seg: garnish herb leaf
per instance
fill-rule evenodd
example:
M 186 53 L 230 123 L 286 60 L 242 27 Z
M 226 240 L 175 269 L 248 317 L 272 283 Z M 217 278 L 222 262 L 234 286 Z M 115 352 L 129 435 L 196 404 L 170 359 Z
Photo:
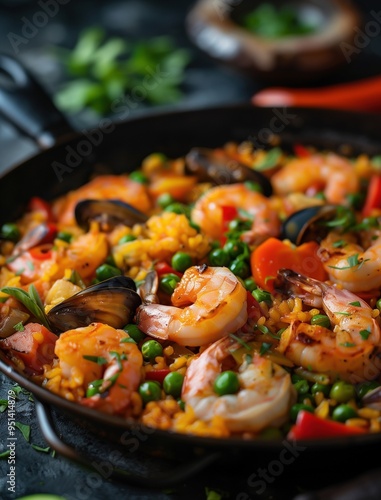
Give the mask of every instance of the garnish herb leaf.
M 101 356 L 83 355 L 82 357 L 87 360 L 99 364 L 97 365 L 102 365 L 107 363 L 108 362 L 107 359 Z
M 272 346 L 272 344 L 270 343 L 263 342 L 260 349 L 260 352 L 259 352 L 261 356 L 265 354 Z
M 41 301 L 35 288 L 32 284 L 29 288 L 29 293 L 20 288 L 14 287 L 3 287 L 0 291 L 14 297 L 26 307 L 37 319 L 42 325 L 49 329 L 50 329 L 50 326 L 42 305 Z
M 43 448 L 37 445 L 33 444 L 31 444 L 31 447 L 37 451 L 47 453 L 49 453 L 50 449 L 50 447 Z
M 358 301 L 353 301 L 355 302 L 350 302 L 349 305 L 352 305 L 357 307 L 361 307 L 361 303 Z
M 359 332 L 359 333 L 363 340 L 367 340 L 370 335 L 371 332 L 369 330 L 365 329 L 364 329 Z
M 29 442 L 30 434 L 30 426 L 22 423 L 20 422 L 15 422 L 15 427 L 17 427 L 21 432 L 24 438 L 27 442 Z
M 250 351 L 252 349 L 249 344 L 248 344 L 240 338 L 237 336 L 231 333 L 229 336 L 240 344 L 246 349 Z

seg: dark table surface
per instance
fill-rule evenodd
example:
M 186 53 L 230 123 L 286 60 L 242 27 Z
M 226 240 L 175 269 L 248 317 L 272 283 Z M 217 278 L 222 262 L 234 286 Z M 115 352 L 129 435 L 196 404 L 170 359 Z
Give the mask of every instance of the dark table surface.
M 267 475 L 260 489 L 254 482 L 254 474 L 260 475 L 258 456 L 251 462 L 214 465 L 170 489 L 151 489 L 147 480 L 147 487 L 135 487 L 105 477 L 48 450 L 40 451 L 31 446 L 47 447 L 38 425 L 33 400 L 27 393 L 19 392 L 15 406 L 16 420 L 30 427 L 30 436 L 28 442 L 17 429 L 16 451 L 16 486 L 15 493 L 8 490 L 7 477 L 10 465 L 6 459 L 0 459 L 0 499 L 14 499 L 31 493 L 49 493 L 61 495 L 67 500 L 123 498 L 134 499 L 207 499 L 207 488 L 220 492 L 222 499 L 248 500 L 257 498 L 280 500 L 292 499 L 301 492 L 310 492 L 353 479 L 353 468 L 342 472 L 339 463 L 337 468 L 327 470 L 324 465 L 298 477 L 289 474 L 286 465 L 280 474 Z M 59 85 L 60 76 L 50 54 L 51 44 L 72 45 L 81 29 L 89 25 L 102 25 L 110 33 L 133 38 L 169 34 L 182 46 L 192 50 L 192 62 L 186 71 L 185 97 L 174 108 L 199 106 L 247 101 L 263 84 L 213 62 L 190 44 L 184 29 L 184 18 L 193 2 L 170 0 L 161 1 L 145 0 L 73 1 L 61 6 L 59 13 L 26 44 L 21 47 L 17 55 L 34 73 L 50 93 Z M 378 73 L 381 60 L 381 37 L 372 38 L 355 60 L 319 84 L 323 85 L 353 80 Z M 24 18 L 30 18 L 40 7 L 37 1 L 0 1 L 0 50 L 13 55 L 7 34 L 20 32 Z M 37 146 L 27 138 L 21 137 L 13 127 L 0 119 L 0 171 L 38 151 Z M 324 498 L 341 499 L 380 498 L 381 492 L 379 482 L 373 481 L 378 488 L 360 492 L 352 489 L 351 497 L 325 493 Z M 91 115 L 69 117 L 76 129 L 93 126 L 97 119 Z M 0 453 L 7 448 L 7 409 L 0 417 Z M 8 399 L 8 390 L 14 390 L 14 382 L 1 374 L 0 399 Z M 357 1 L 367 20 L 372 9 L 379 10 L 379 1 Z M 61 416 L 56 424 L 60 433 L 70 432 L 67 421 Z M 356 473 L 361 474 L 370 469 L 360 458 L 352 457 L 357 463 Z M 136 109 L 131 116 L 150 112 L 150 108 Z M 266 472 L 270 463 L 259 464 Z M 375 467 L 380 466 L 380 459 L 374 462 Z

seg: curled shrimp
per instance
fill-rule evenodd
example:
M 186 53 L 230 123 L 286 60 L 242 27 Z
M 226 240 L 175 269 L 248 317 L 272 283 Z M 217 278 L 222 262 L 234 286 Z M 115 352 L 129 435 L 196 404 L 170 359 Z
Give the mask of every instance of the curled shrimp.
M 146 214 L 150 210 L 152 206 L 146 186 L 129 178 L 128 176 L 118 175 L 100 175 L 74 191 L 72 191 L 55 201 L 53 205 L 53 212 L 56 217 L 58 222 L 64 225 L 71 225 L 75 224 L 74 210 L 77 203 L 82 200 L 87 199 L 116 199 L 128 203 Z
M 271 181 L 274 189 L 277 194 L 282 196 L 297 192 L 307 192 L 311 186 L 323 191 L 328 202 L 335 204 L 341 204 L 345 201 L 348 194 L 357 192 L 359 188 L 359 181 L 350 162 L 346 159 L 333 153 L 326 154 L 328 155 L 316 154 L 312 155 L 306 158 L 297 158 L 291 161 L 284 167 L 272 176 Z
M 278 214 L 271 204 L 271 200 L 260 193 L 253 190 L 241 183 L 236 184 L 217 186 L 209 190 L 197 200 L 191 213 L 191 217 L 194 222 L 199 225 L 201 229 L 204 233 L 212 238 L 217 239 L 221 237 L 224 231 L 223 220 L 223 207 L 232 207 L 245 212 L 248 216 L 253 218 L 252 228 L 242 236 L 248 243 L 252 242 L 261 241 L 267 237 L 279 235 L 280 223 Z
M 187 269 L 171 297 L 172 306 L 156 304 L 144 304 L 138 307 L 136 318 L 136 323 L 143 332 L 153 337 L 164 340 L 168 339 L 185 346 L 201 346 L 217 340 L 228 333 L 236 331 L 246 323 L 247 317 L 247 292 L 238 279 L 229 269 L 222 267 L 194 266 Z
M 99 323 L 93 323 L 88 326 L 67 331 L 60 335 L 55 345 L 55 353 L 59 359 L 59 364 L 62 374 L 61 387 L 67 385 L 76 392 L 80 403 L 89 407 L 96 408 L 105 413 L 128 416 L 131 406 L 132 393 L 137 390 L 141 380 L 142 354 L 135 343 L 125 342 L 128 337 L 127 332 Z M 92 385 L 97 393 L 89 397 L 83 397 L 88 387 Z
M 330 280 L 339 285 L 352 292 L 363 292 L 381 288 L 381 234 L 372 241 L 371 245 L 366 249 L 354 242 L 349 241 L 349 236 L 346 236 L 345 244 L 341 246 L 335 246 L 335 242 L 343 241 L 343 236 L 332 231 L 320 244 L 320 249 L 319 254 Z
M 366 302 L 349 291 L 339 289 L 333 286 L 299 274 L 287 269 L 283 269 L 278 272 L 277 290 L 295 297 L 301 297 L 304 303 L 324 310 L 333 326 L 333 330 L 317 325 L 312 325 L 295 320 L 282 334 L 278 350 L 296 364 L 310 370 L 334 375 L 353 383 L 374 379 L 380 372 L 381 364 L 378 359 L 380 352 L 380 327 L 372 315 L 372 309 Z
M 241 347 L 239 343 L 226 336 L 211 345 L 200 355 L 191 362 L 185 376 L 182 392 L 182 399 L 191 406 L 197 418 L 204 421 L 210 421 L 216 416 L 222 417 L 227 427 L 234 432 L 247 431 L 258 432 L 269 426 L 281 426 L 289 417 L 289 411 L 296 398 L 295 390 L 292 384 L 290 374 L 280 366 L 254 352 L 245 357 L 237 372 L 240 387 L 238 393 L 219 396 L 213 390 L 214 381 L 223 370 L 224 364 L 232 361 L 231 352 Z

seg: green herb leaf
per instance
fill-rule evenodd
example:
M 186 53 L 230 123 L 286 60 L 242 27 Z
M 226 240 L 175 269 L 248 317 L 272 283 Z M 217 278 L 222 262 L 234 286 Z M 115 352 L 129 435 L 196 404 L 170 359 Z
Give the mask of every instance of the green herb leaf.
M 4 399 L 0 399 L 0 413 L 3 413 L 8 407 L 8 400 Z
M 231 333 L 229 336 L 236 341 L 246 349 L 250 351 L 251 350 L 252 350 L 251 346 L 244 341 L 239 337 Z
M 361 303 L 358 301 L 353 301 L 355 302 L 350 302 L 349 305 L 352 305 L 357 307 L 361 307 Z
M 264 342 L 265 343 L 262 343 L 260 350 L 260 352 L 259 352 L 261 356 L 265 354 L 272 346 L 272 345 L 273 344 Z
M 87 360 L 95 363 L 99 365 L 102 365 L 108 363 L 107 359 L 101 356 L 83 355 L 82 357 Z
M 268 170 L 275 167 L 278 163 L 282 155 L 282 150 L 279 148 L 274 148 L 270 150 L 266 153 L 266 154 L 262 161 L 261 161 L 254 166 L 255 170 L 262 171 Z
M 46 453 L 50 453 L 49 452 L 51 448 L 49 447 L 44 448 L 34 444 L 31 444 L 31 447 L 37 451 Z
M 6 451 L 0 453 L 0 459 L 5 459 L 9 457 L 10 455 L 10 450 L 6 450 Z
M 14 297 L 26 307 L 37 319 L 42 325 L 49 329 L 50 327 L 48 320 L 46 316 L 39 297 L 34 285 L 29 286 L 29 293 L 20 288 L 14 287 L 3 287 L 0 291 Z
M 30 426 L 22 423 L 20 422 L 15 422 L 15 427 L 19 429 L 21 432 L 24 438 L 27 442 L 29 442 L 30 434 Z
M 24 326 L 21 320 L 20 322 L 14 325 L 13 327 L 16 331 L 20 331 L 21 332 L 25 330 Z
M 357 345 L 354 343 L 350 342 L 347 342 L 339 344 L 344 347 L 354 347 Z
M 367 340 L 370 335 L 371 332 L 369 330 L 365 329 L 364 329 L 359 332 L 359 333 L 363 340 Z

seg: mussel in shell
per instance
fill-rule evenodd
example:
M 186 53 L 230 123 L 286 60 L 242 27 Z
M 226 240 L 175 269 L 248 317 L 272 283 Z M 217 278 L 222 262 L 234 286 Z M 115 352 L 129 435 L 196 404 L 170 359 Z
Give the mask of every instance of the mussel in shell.
M 205 182 L 211 182 L 217 185 L 239 183 L 247 181 L 253 182 L 259 185 L 262 193 L 266 196 L 271 196 L 273 190 L 270 180 L 265 176 L 259 172 L 233 159 L 226 156 L 218 156 L 212 149 L 204 148 L 192 148 L 185 157 L 185 168 L 187 173 L 197 176 L 200 181 Z
M 293 213 L 282 223 L 280 238 L 289 240 L 294 244 L 299 245 L 308 241 L 321 241 L 328 233 L 332 228 L 327 225 L 327 222 L 332 221 L 337 215 L 339 207 L 334 205 L 317 205 L 319 206 L 308 207 Z
M 381 386 L 379 386 L 369 391 L 364 395 L 362 399 L 362 404 L 363 402 L 364 406 L 372 408 L 377 410 L 381 410 Z
M 126 203 L 119 200 L 109 200 L 87 199 L 78 202 L 75 208 L 75 217 L 79 226 L 86 230 L 88 230 L 91 221 L 97 221 L 100 225 L 101 231 L 109 231 L 119 224 L 123 224 L 129 226 L 139 223 L 145 223 L 148 218 L 145 214 L 141 212 L 134 207 Z
M 94 322 L 104 323 L 114 328 L 122 328 L 127 324 L 131 322 L 137 308 L 143 302 L 137 292 L 135 283 L 131 278 L 123 276 L 117 276 L 88 287 L 53 307 L 48 313 L 47 317 L 52 330 L 58 333 L 77 328 L 87 326 Z

